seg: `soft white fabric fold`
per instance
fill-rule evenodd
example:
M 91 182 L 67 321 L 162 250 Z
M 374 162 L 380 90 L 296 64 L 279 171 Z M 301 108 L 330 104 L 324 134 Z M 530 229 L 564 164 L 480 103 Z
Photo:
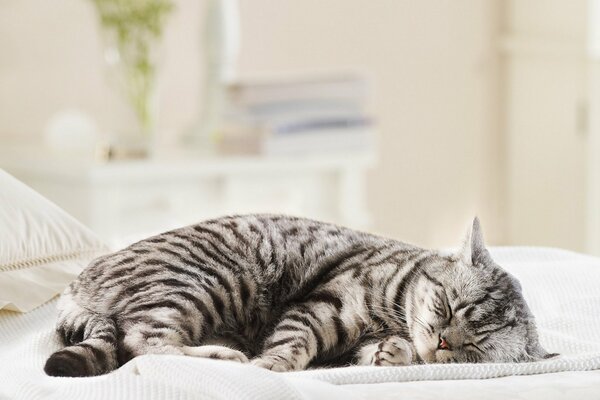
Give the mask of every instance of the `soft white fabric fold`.
M 68 284 L 76 278 L 83 268 L 87 265 L 89 261 L 88 257 L 82 257 L 78 259 L 65 261 L 47 263 L 17 270 L 6 271 L 0 272 L 0 310 L 2 308 L 13 311 L 26 312 L 48 301 L 63 291 Z
M 106 246 L 87 228 L 54 204 L 5 172 L 0 169 L 0 308 L 15 311 L 26 312 L 44 303 L 62 291 L 94 257 L 107 252 Z

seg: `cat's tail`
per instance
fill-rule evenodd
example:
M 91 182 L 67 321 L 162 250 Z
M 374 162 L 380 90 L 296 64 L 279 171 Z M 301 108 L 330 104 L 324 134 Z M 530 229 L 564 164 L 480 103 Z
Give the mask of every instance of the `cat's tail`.
M 76 303 L 67 289 L 60 299 L 59 306 L 59 317 L 57 325 L 57 331 L 63 342 L 67 347 L 52 354 L 46 362 L 44 370 L 49 376 L 77 377 L 92 376 L 104 374 L 118 368 L 117 345 L 117 329 L 115 321 L 110 317 L 97 314 L 83 308 Z

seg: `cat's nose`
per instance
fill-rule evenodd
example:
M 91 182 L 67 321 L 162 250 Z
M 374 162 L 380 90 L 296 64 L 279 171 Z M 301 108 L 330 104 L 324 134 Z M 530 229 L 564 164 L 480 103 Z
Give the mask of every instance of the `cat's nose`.
M 444 337 L 440 335 L 439 339 L 438 348 L 438 349 L 443 350 L 449 350 L 449 347 L 447 342 L 445 338 Z

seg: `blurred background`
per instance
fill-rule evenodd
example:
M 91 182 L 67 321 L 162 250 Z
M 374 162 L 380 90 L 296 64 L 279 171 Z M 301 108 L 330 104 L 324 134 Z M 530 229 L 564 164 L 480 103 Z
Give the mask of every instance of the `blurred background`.
M 488 243 L 495 245 L 544 245 L 600 254 L 600 145 L 598 63 L 600 11 L 596 1 L 530 0 L 377 1 L 343 0 L 3 0 L 0 4 L 0 165 L 70 212 L 115 247 L 165 229 L 221 214 L 244 212 L 283 212 L 328 220 L 426 246 L 457 246 L 473 216 L 480 216 Z

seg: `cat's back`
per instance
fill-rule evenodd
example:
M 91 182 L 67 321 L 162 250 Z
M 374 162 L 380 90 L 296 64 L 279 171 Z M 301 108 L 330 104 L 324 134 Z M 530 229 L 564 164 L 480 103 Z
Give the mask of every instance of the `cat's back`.
M 217 218 L 163 233 L 135 243 L 124 249 L 94 260 L 82 273 L 74 285 L 74 292 L 81 291 L 92 301 L 105 302 L 107 297 L 115 298 L 134 294 L 150 282 L 162 281 L 176 285 L 178 276 L 188 280 L 208 274 L 225 284 L 246 279 L 254 286 L 293 296 L 304 283 L 314 281 L 336 262 L 351 257 L 355 254 L 393 241 L 331 224 L 308 219 L 279 215 L 259 214 Z

